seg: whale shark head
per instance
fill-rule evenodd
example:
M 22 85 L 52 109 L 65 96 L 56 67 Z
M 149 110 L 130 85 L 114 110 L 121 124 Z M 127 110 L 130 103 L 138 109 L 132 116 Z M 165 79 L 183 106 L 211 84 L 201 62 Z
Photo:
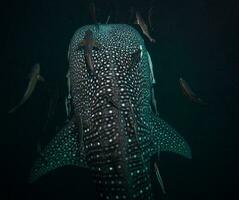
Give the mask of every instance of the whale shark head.
M 149 90 L 151 84 L 149 77 L 150 75 L 148 59 L 143 40 L 137 31 L 130 26 L 117 24 L 117 25 L 86 26 L 77 31 L 72 39 L 69 52 L 69 58 L 71 75 L 73 99 L 74 105 L 77 113 L 81 113 L 84 116 L 92 115 L 95 107 L 103 106 L 106 104 L 106 100 L 112 100 L 122 110 L 130 101 L 133 107 L 139 107 L 138 104 L 141 104 L 142 97 L 144 99 L 144 103 L 147 104 L 150 96 L 149 92 L 144 92 L 142 95 L 141 85 L 145 91 L 151 91 Z M 84 38 L 85 33 L 90 30 L 93 32 L 93 38 L 100 43 L 101 47 L 100 49 L 91 49 L 93 66 L 96 76 L 91 76 L 87 70 L 87 65 L 84 54 L 84 50 L 79 48 L 79 44 Z M 94 116 L 98 116 L 96 112 Z

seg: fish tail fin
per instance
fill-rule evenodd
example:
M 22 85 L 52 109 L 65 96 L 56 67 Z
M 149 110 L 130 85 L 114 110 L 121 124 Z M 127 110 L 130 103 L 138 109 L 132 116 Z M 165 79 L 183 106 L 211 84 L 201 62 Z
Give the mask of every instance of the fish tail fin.
M 155 139 L 156 143 L 155 153 L 156 153 L 160 150 L 161 151 L 169 151 L 178 154 L 187 158 L 190 159 L 192 158 L 192 155 L 190 147 L 183 137 L 178 134 L 176 130 L 175 130 L 163 120 L 156 116 L 152 115 L 152 130 L 151 128 L 152 135 Z
M 22 99 L 20 103 L 19 103 L 8 111 L 8 114 L 11 114 L 15 112 L 24 102 Z
M 42 176 L 52 171 L 57 168 L 62 167 L 67 165 L 71 165 L 81 167 L 87 167 L 85 160 L 85 156 L 82 145 L 79 139 L 81 136 L 81 129 L 79 128 L 74 120 L 71 120 L 50 142 L 43 150 L 43 151 L 39 153 L 40 155 L 35 162 L 31 170 L 29 178 L 30 183 L 34 182 Z
M 141 14 L 138 10 L 135 10 L 135 22 L 133 23 L 140 25 L 140 21 L 142 21 L 143 20 Z
M 13 114 L 11 113 L 15 112 L 15 110 L 20 106 L 18 105 L 16 106 L 15 106 L 8 111 L 8 114 Z
M 137 18 L 134 19 L 134 24 L 137 25 L 139 25 L 139 22 Z

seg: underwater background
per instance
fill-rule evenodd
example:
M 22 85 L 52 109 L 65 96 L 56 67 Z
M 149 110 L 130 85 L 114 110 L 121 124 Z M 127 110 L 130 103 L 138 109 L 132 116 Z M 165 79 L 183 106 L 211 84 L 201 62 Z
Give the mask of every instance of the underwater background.
M 155 93 L 160 117 L 169 123 L 184 137 L 191 147 L 193 158 L 189 160 L 174 154 L 163 152 L 160 156 L 159 168 L 165 185 L 167 194 L 163 195 L 154 175 L 152 172 L 156 199 L 163 199 L 167 200 L 176 199 L 228 199 L 238 194 L 236 190 L 238 175 L 238 142 L 239 136 L 238 121 L 239 63 L 239 2 L 231 0 L 227 1 L 199 0 L 192 1 L 188 0 L 120 1 L 95 0 L 97 18 L 104 24 L 109 14 L 113 16 L 109 23 L 125 23 L 130 24 L 138 30 L 144 39 L 153 63 L 156 82 Z M 2 4 L 1 31 L 1 105 L 2 109 L 1 148 L 1 189 L 3 189 L 3 199 L 96 199 L 95 187 L 87 170 L 74 167 L 66 167 L 58 169 L 43 177 L 33 184 L 28 184 L 27 179 L 34 160 L 37 155 L 37 144 L 46 145 L 66 121 L 65 98 L 67 94 L 66 74 L 68 69 L 67 53 L 69 43 L 75 31 L 84 25 L 93 23 L 89 13 L 89 1 L 77 0 L 59 1 L 49 1 L 11 0 Z M 30 69 L 36 63 L 40 63 L 42 75 L 46 81 L 38 84 L 31 98 L 14 113 L 8 114 L 9 109 L 20 100 L 27 86 Z M 137 8 L 146 20 L 149 8 L 153 7 L 152 24 L 152 36 L 156 39 L 156 43 L 150 43 L 130 17 L 130 6 Z M 179 82 L 180 77 L 186 80 L 198 96 L 206 101 L 207 105 L 195 104 L 182 94 Z M 49 121 L 47 122 L 49 103 L 51 98 L 55 98 L 56 108 Z M 44 128 L 47 121 L 46 131 Z

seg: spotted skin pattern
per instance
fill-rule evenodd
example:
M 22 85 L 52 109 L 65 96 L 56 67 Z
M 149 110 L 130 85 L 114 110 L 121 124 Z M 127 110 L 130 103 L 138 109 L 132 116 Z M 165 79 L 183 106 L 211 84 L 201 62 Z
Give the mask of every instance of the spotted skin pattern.
M 99 195 L 99 199 L 109 200 L 126 199 L 149 200 L 154 199 L 153 196 L 150 175 L 150 158 L 160 151 L 170 151 L 191 159 L 191 153 L 190 148 L 183 138 L 169 125 L 153 113 L 150 105 L 151 99 L 151 88 L 152 86 L 149 62 L 147 52 L 142 38 L 137 31 L 128 25 L 118 24 L 91 26 L 90 25 L 80 28 L 74 35 L 71 41 L 69 49 L 70 78 L 71 82 L 74 111 L 78 115 L 78 120 L 73 120 L 55 137 L 51 143 L 46 146 L 42 157 L 35 162 L 30 178 L 32 182 L 44 174 L 58 167 L 66 165 L 76 165 L 80 167 L 85 167 L 91 170 L 93 179 Z M 85 31 L 92 30 L 94 39 L 100 43 L 101 48 L 92 50 L 92 57 L 94 65 L 95 75 L 90 74 L 87 68 L 83 50 L 79 49 L 79 44 L 84 39 Z M 140 59 L 136 59 L 140 48 Z

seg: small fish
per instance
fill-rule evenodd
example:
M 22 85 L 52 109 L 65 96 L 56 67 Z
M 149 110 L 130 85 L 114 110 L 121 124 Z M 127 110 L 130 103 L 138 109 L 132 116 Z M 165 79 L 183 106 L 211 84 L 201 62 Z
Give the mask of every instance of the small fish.
M 27 89 L 23 97 L 19 103 L 10 110 L 9 111 L 8 113 L 12 113 L 23 104 L 29 99 L 35 88 L 38 81 L 44 81 L 44 79 L 40 74 L 40 66 L 38 63 L 34 65 L 30 74 L 29 77 L 30 78 Z
M 67 120 L 69 120 L 71 113 L 71 98 L 66 97 L 65 100 L 65 104 L 66 112 Z
M 193 92 L 188 84 L 184 79 L 180 77 L 179 81 L 180 83 L 180 85 L 184 95 L 188 97 L 189 97 L 189 99 L 193 102 L 198 103 L 204 105 L 208 104 L 201 99 L 202 98 L 197 97 L 197 95 Z
M 142 31 L 147 38 L 148 36 L 148 39 L 151 40 L 149 41 L 154 43 L 157 41 L 151 37 L 149 33 L 148 27 L 145 22 L 141 15 L 137 10 L 136 12 L 136 21 L 135 23 L 139 25 Z
M 163 194 L 166 194 L 165 188 L 163 182 L 162 178 L 159 172 L 158 166 L 157 165 L 155 161 L 154 165 L 155 171 L 157 178 L 158 181 L 161 187 Z
M 158 115 L 157 102 L 155 96 L 154 88 L 155 87 L 151 86 L 151 91 L 152 99 L 152 103 L 154 110 L 155 114 Z
M 92 74 L 95 75 L 94 67 L 93 67 L 92 52 L 93 48 L 99 49 L 102 46 L 97 42 L 99 41 L 94 40 L 93 36 L 93 32 L 91 30 L 87 30 L 85 33 L 84 39 L 80 42 L 80 47 L 83 47 L 84 51 L 85 58 L 88 71 Z
M 98 22 L 97 21 L 96 14 L 95 3 L 93 2 L 92 1 L 89 5 L 90 15 L 94 23 L 97 24 Z
M 108 24 L 109 21 L 111 16 L 109 15 L 107 18 L 106 23 L 104 24 Z
M 156 98 L 155 97 L 154 86 L 156 83 L 153 70 L 153 66 L 152 62 L 151 57 L 148 51 L 147 52 L 148 60 L 150 68 L 150 72 L 151 88 L 151 101 L 155 114 L 158 115 L 158 111 Z
M 65 103 L 67 118 L 69 120 L 71 113 L 72 110 L 71 105 L 71 99 L 72 101 L 71 92 L 70 78 L 70 74 L 69 69 L 66 75 L 67 80 L 68 94 L 66 98 L 65 99 Z
M 68 95 L 71 99 L 71 91 L 70 78 L 70 71 L 68 70 L 66 75 L 67 83 L 68 93 Z

